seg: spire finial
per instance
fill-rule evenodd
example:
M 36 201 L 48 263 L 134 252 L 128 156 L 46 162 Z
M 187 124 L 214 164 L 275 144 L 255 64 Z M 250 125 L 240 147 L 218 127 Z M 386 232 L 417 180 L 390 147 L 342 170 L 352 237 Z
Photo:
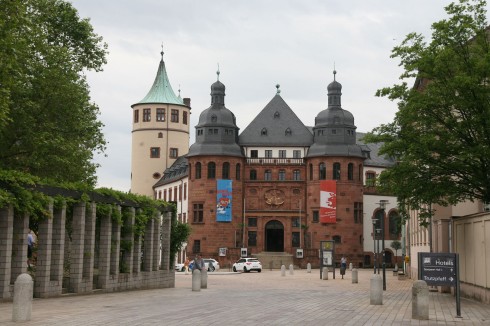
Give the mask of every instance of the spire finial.
M 219 63 L 217 63 L 217 69 L 218 67 L 216 74 L 217 72 L 217 81 L 219 81 L 220 70 L 219 69 Z
M 181 93 L 180 95 L 181 91 L 181 86 L 179 83 L 179 85 L 178 94 L 179 92 L 178 96 L 181 97 Z
M 278 84 L 276 84 L 276 90 L 277 88 L 276 95 L 279 95 L 281 91 L 280 89 L 280 85 Z
M 336 75 L 337 71 L 335 69 L 335 61 L 334 63 L 334 68 L 333 72 L 334 78 L 334 82 L 336 79 Z
M 162 41 L 161 48 L 162 49 L 160 55 L 161 53 L 161 59 L 163 62 L 163 57 L 164 53 L 163 48 L 163 43 Z

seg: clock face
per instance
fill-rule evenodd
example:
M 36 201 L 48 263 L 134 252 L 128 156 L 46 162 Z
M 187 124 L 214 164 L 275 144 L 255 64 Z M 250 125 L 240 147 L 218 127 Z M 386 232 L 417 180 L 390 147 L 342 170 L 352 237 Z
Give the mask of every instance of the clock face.
M 275 207 L 281 206 L 284 203 L 285 199 L 284 200 L 285 196 L 284 191 L 275 189 L 272 189 L 265 192 L 264 196 L 266 204 Z

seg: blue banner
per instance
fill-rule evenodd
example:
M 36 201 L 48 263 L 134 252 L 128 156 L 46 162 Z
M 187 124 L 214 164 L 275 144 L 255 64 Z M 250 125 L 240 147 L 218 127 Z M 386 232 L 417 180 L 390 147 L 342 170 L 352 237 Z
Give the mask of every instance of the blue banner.
M 217 182 L 217 197 L 216 220 L 218 222 L 232 222 L 232 180 L 228 180 L 218 179 Z

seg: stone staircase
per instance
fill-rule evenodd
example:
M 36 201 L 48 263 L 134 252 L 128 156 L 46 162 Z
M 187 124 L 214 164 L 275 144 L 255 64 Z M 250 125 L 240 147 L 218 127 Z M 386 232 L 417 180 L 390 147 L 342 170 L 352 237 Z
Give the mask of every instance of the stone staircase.
M 293 264 L 293 255 L 283 252 L 263 252 L 252 255 L 259 260 L 262 264 L 263 269 L 280 269 L 282 265 L 285 265 L 286 269 L 288 269 L 290 264 Z

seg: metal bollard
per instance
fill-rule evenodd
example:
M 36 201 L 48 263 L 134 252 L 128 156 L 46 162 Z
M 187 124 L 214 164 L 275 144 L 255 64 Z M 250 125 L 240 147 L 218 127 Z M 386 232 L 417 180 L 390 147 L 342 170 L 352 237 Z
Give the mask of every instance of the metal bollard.
M 201 271 L 201 289 L 207 289 L 208 278 L 208 274 L 207 269 L 203 268 Z
M 370 304 L 373 305 L 382 305 L 383 291 L 383 281 L 382 276 L 378 274 L 375 274 L 371 277 L 370 282 Z
M 307 263 L 307 273 L 311 273 L 311 263 Z
M 19 321 L 29 321 L 31 318 L 32 307 L 33 289 L 33 281 L 31 276 L 27 273 L 23 273 L 18 276 L 14 284 L 14 295 L 13 302 L 12 321 L 16 322 Z
M 200 291 L 201 289 L 201 273 L 198 269 L 192 271 L 192 291 Z
M 290 264 L 289 267 L 289 274 L 292 275 L 294 274 L 294 269 L 293 264 Z
M 426 282 L 421 280 L 413 282 L 412 291 L 412 319 L 425 320 L 429 320 L 429 290 Z
M 285 269 L 286 271 L 285 265 L 282 265 L 281 268 L 281 276 L 285 276 L 286 274 Z
M 355 267 L 353 270 L 352 268 L 352 274 L 351 272 L 352 278 L 352 284 L 357 284 L 358 282 L 358 271 Z
M 324 280 L 328 280 L 328 269 L 327 267 L 323 267 L 322 272 L 322 279 Z

